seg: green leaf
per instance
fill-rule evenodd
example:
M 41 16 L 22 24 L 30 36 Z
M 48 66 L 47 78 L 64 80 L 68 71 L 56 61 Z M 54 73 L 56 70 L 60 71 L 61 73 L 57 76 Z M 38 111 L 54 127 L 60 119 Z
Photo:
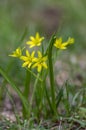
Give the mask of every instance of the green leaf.
M 0 72 L 1 74 L 10 85 L 10 87 L 11 87 L 16 91 L 22 102 L 22 103 L 27 111 L 27 112 L 29 116 L 29 112 L 28 108 L 29 110 L 29 105 L 27 100 L 24 98 L 23 94 L 17 85 L 15 85 L 15 84 L 5 71 L 0 67 Z
M 53 67 L 52 54 L 53 45 L 56 39 L 56 37 L 57 36 L 53 35 L 50 40 L 48 50 L 48 62 L 49 74 L 50 82 L 50 86 L 51 90 L 50 88 L 51 94 L 52 102 L 51 102 L 54 114 L 56 115 L 57 111 L 56 113 L 56 108 L 55 95 L 55 90 L 54 77 Z
M 59 104 L 63 96 L 63 89 L 62 87 L 58 94 L 56 98 L 56 106 L 58 107 Z

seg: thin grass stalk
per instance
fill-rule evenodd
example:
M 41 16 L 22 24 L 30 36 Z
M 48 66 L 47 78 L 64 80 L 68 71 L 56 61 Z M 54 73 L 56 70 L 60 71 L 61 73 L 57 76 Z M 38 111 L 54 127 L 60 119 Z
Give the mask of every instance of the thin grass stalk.
M 20 116 L 17 111 L 16 108 L 16 106 L 13 100 L 12 96 L 6 86 L 5 88 L 7 92 L 8 97 L 10 100 L 12 104 L 13 111 L 16 118 L 17 123 L 20 125 Z
M 33 101 L 37 87 L 38 81 L 39 81 L 40 73 L 38 73 L 37 78 L 36 78 L 33 90 L 31 98 L 30 103 L 29 113 L 31 113 L 31 112 Z
M 51 112 L 52 114 L 53 112 L 53 110 L 51 102 L 49 96 L 47 88 L 45 83 L 44 82 L 45 87 L 46 99 L 47 97 L 48 104 L 50 108 Z
M 23 94 L 17 85 L 15 85 L 15 84 L 12 80 L 2 68 L 1 66 L 0 68 L 0 72 L 2 75 L 10 85 L 10 87 L 11 87 L 16 91 L 19 96 L 21 100 L 23 105 L 25 108 L 27 112 L 27 115 L 29 115 L 29 112 L 28 111 L 29 105 L 26 99 L 23 95 Z

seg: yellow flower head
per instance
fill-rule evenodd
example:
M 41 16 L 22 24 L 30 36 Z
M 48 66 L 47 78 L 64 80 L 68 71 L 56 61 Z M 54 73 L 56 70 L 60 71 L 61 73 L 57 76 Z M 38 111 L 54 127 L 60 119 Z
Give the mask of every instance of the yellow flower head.
M 16 57 L 20 58 L 22 54 L 22 51 L 20 47 L 18 48 L 14 51 L 13 50 L 13 54 L 11 54 L 8 56 Z
M 33 66 L 32 65 L 33 68 L 37 67 L 37 71 L 40 72 L 42 69 L 43 66 L 46 70 L 48 68 L 46 63 L 47 59 L 47 56 L 42 56 L 41 52 L 39 50 L 38 52 L 38 58 L 35 58 L 34 61 L 35 62 Z
M 67 49 L 67 46 L 73 43 L 74 43 L 74 39 L 73 38 L 69 38 L 67 41 L 62 43 L 62 38 L 59 38 L 58 40 L 57 38 L 54 44 L 55 47 L 59 49 Z
M 22 56 L 19 58 L 25 62 L 23 63 L 22 67 L 26 67 L 26 65 L 29 69 L 31 67 L 35 58 L 34 59 L 35 51 L 34 51 L 30 54 L 28 50 L 26 50 L 26 56 Z
M 37 32 L 35 37 L 31 36 L 30 35 L 30 40 L 25 43 L 31 46 L 29 47 L 31 48 L 35 46 L 40 46 L 42 41 L 43 39 L 44 41 L 44 37 L 40 37 L 39 33 Z

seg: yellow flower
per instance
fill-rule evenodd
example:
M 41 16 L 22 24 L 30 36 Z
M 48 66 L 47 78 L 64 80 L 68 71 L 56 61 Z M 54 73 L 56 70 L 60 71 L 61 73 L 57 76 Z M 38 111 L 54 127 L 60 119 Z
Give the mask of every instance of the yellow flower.
M 26 50 L 26 56 L 22 56 L 19 58 L 25 62 L 23 63 L 22 67 L 26 67 L 26 65 L 29 69 L 31 67 L 35 58 L 34 57 L 35 51 L 34 51 L 30 54 L 28 50 Z
M 43 66 L 46 70 L 48 68 L 46 63 L 47 59 L 47 56 L 42 56 L 41 52 L 39 50 L 38 52 L 38 58 L 35 58 L 34 61 L 35 62 L 33 66 L 31 67 L 33 68 L 37 67 L 37 71 L 40 72 L 42 69 Z
M 68 40 L 67 41 L 62 43 L 62 38 L 59 38 L 58 40 L 57 38 L 54 44 L 55 47 L 59 49 L 67 49 L 67 46 L 73 43 L 74 43 L 74 39 L 72 38 L 68 38 Z
M 25 43 L 31 46 L 29 47 L 31 48 L 35 46 L 40 46 L 42 41 L 43 39 L 44 41 L 44 37 L 40 37 L 39 33 L 37 32 L 35 37 L 31 36 L 30 35 L 30 40 Z
M 9 56 L 16 57 L 20 58 L 22 54 L 22 51 L 20 47 L 16 49 L 13 53 L 14 54 L 10 54 Z

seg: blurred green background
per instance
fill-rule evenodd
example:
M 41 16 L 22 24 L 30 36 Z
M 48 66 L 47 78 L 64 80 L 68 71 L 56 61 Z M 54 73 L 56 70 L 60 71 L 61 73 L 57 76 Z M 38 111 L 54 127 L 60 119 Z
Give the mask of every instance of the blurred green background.
M 8 56 L 15 48 L 21 44 L 24 44 L 27 39 L 28 39 L 30 35 L 34 35 L 37 31 L 48 39 L 49 39 L 51 35 L 55 32 L 57 32 L 57 36 L 62 36 L 65 41 L 69 36 L 76 38 L 75 39 L 75 44 L 69 48 L 70 52 L 76 55 L 86 54 L 85 52 L 86 44 L 86 0 L 0 0 L 0 65 L 7 71 L 13 75 L 17 75 L 18 76 L 22 74 L 20 65 L 21 66 L 19 62 L 13 58 L 12 60 L 12 58 Z M 19 72 L 20 70 L 20 73 L 16 73 Z

